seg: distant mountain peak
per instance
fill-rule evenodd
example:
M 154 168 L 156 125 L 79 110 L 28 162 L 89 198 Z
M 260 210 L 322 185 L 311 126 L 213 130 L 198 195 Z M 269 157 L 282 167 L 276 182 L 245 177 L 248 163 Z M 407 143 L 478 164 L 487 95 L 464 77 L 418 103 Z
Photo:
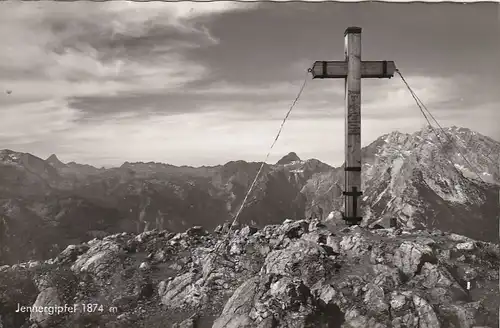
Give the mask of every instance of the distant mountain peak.
M 291 163 L 297 161 L 301 161 L 301 160 L 295 152 L 290 152 L 279 160 L 276 164 L 279 165 L 283 165 Z
M 49 156 L 46 160 L 46 161 L 51 162 L 58 163 L 56 162 L 61 163 L 62 163 L 55 154 L 53 154 Z
M 63 162 L 61 162 L 55 154 L 51 154 L 46 160 L 47 163 L 56 168 L 60 168 L 66 166 Z

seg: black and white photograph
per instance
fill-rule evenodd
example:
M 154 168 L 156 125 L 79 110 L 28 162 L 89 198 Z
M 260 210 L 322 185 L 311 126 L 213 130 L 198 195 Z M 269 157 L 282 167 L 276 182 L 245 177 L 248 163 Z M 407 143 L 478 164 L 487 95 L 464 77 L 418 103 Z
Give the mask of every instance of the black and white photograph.
M 199 1 L 28 1 L 0 0 L 0 328 L 499 328 L 500 319 L 500 2 L 469 2 Z

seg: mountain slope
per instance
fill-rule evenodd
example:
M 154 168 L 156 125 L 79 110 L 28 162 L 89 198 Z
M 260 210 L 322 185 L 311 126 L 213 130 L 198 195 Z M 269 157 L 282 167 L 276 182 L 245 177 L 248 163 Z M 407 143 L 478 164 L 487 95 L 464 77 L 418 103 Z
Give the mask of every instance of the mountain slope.
M 56 168 L 53 167 L 43 160 L 37 157 L 27 153 L 16 152 L 11 150 L 0 150 L 0 197 L 5 198 L 18 195 L 22 197 L 32 195 L 42 195 L 48 192 L 62 180 Z
M 366 220 L 365 224 L 384 223 L 387 217 L 396 217 L 401 225 L 410 228 L 433 227 L 465 234 L 472 237 L 487 240 L 498 240 L 498 188 L 500 181 L 498 166 L 500 162 L 500 143 L 466 129 L 453 127 L 445 130 L 458 142 L 459 153 L 447 142 L 445 136 L 441 135 L 442 143 L 429 127 L 410 135 L 396 132 L 383 136 L 363 149 L 363 164 L 362 175 L 363 187 L 362 206 Z M 308 204 L 311 209 L 316 205 L 329 209 L 341 208 L 344 204 L 341 196 L 343 188 L 343 167 L 334 171 L 317 175 L 310 180 L 304 189 L 304 193 L 308 196 Z M 469 163 L 473 164 L 474 170 L 469 170 Z M 474 172 L 480 172 L 480 178 Z M 478 151 L 471 152 L 471 148 Z M 463 158 L 461 152 L 467 160 Z

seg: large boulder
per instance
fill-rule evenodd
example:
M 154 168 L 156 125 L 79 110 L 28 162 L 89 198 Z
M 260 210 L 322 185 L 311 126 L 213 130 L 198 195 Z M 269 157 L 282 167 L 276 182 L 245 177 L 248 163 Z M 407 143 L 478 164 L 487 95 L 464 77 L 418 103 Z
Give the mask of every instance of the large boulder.
M 242 328 L 249 327 L 253 321 L 249 316 L 254 304 L 254 299 L 258 291 L 260 277 L 254 277 L 243 283 L 232 295 L 225 305 L 219 318 L 215 322 L 212 328 Z
M 44 328 L 48 328 L 53 326 L 57 322 L 57 318 L 60 313 L 55 313 L 56 309 L 60 307 L 64 308 L 64 305 L 58 291 L 56 287 L 49 287 L 42 290 L 39 294 L 35 302 L 32 306 L 33 311 L 30 314 L 30 320 L 36 322 L 40 327 Z M 73 308 L 71 305 L 71 311 Z
M 119 261 L 119 255 L 124 253 L 121 245 L 118 243 L 111 240 L 100 240 L 92 243 L 87 251 L 78 257 L 78 258 L 70 268 L 76 273 L 84 272 L 92 274 L 96 278 L 104 280 L 111 275 Z
M 286 249 L 272 251 L 266 258 L 261 271 L 266 274 L 274 274 L 292 277 L 300 277 L 306 285 L 310 286 L 326 275 L 328 271 L 327 266 L 329 260 L 327 252 L 318 244 L 304 240 L 299 240 L 291 243 Z
M 395 251 L 393 260 L 395 266 L 401 270 L 408 278 L 410 278 L 419 273 L 423 266 L 426 262 L 435 263 L 437 260 L 435 255 L 430 247 L 426 245 L 422 245 L 415 242 L 406 241 L 401 244 L 399 248 Z

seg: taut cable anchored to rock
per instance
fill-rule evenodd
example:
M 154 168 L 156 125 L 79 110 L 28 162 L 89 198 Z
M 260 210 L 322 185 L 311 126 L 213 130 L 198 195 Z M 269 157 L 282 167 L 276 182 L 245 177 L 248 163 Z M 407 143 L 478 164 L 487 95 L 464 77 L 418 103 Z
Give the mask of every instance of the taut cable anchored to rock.
M 307 84 L 308 76 L 312 69 L 309 68 L 297 95 L 293 101 L 284 118 L 283 119 L 279 129 L 275 138 L 271 145 L 269 150 L 264 160 L 261 164 L 258 171 L 243 200 L 224 238 L 223 239 L 222 243 L 217 245 L 214 249 L 214 251 L 219 251 L 219 247 L 224 247 L 233 228 L 236 224 L 241 213 L 249 197 L 259 178 L 263 168 L 267 161 L 271 153 L 271 152 L 280 136 L 283 129 L 285 123 L 289 117 L 293 109 L 300 98 Z

